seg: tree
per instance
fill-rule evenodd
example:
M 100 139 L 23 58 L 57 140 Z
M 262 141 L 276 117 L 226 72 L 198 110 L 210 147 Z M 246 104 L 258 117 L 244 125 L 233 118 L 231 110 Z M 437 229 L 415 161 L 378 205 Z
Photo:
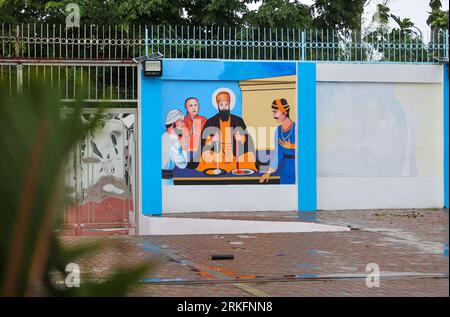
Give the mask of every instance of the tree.
M 389 0 L 386 0 L 382 2 L 384 3 L 377 4 L 377 8 L 375 13 L 372 19 L 372 22 L 377 22 L 382 28 L 386 27 L 389 21 L 390 15 L 390 9 L 388 6 Z
M 44 16 L 45 8 L 44 9 L 45 3 L 44 1 L 35 1 L 13 0 L 0 0 L 0 21 L 6 23 L 27 23 L 38 22 Z
M 240 24 L 243 16 L 247 11 L 246 4 L 255 0 L 132 0 L 79 0 L 75 2 L 79 4 L 81 23 L 89 25 L 134 24 L 151 25 L 163 24 L 180 25 L 192 24 L 236 26 Z M 74 0 L 49 1 L 0 0 L 0 21 L 8 23 L 47 23 L 64 24 L 66 15 L 65 7 Z
M 325 29 L 350 29 L 357 30 L 361 29 L 363 10 L 364 12 L 364 7 L 369 0 L 316 0 L 312 7 L 314 9 L 316 16 L 314 19 L 314 27 Z
M 427 52 L 418 49 L 419 45 L 423 45 L 423 38 L 421 32 L 409 18 L 403 18 L 390 13 L 390 9 L 388 6 L 389 0 L 385 0 L 377 6 L 377 11 L 373 17 L 372 22 L 376 22 L 376 29 L 371 28 L 368 33 L 364 35 L 364 42 L 369 44 L 369 48 L 367 58 L 369 60 L 390 61 L 391 59 L 395 61 L 417 61 L 423 58 L 427 58 Z M 390 47 L 388 43 L 409 44 L 399 49 Z M 388 25 L 390 18 L 398 25 L 390 30 Z M 417 45 L 416 49 L 411 47 L 412 42 Z M 413 31 L 414 27 L 417 31 Z
M 186 13 L 186 18 L 189 24 L 198 25 L 209 25 L 232 26 L 238 26 L 242 25 L 242 18 L 248 11 L 246 4 L 256 1 L 250 0 L 182 0 L 182 6 Z
M 254 27 L 281 28 L 309 28 L 312 23 L 312 14 L 311 7 L 301 3 L 297 0 L 292 2 L 288 0 L 263 0 L 261 5 L 257 11 L 250 12 L 245 16 L 247 24 L 248 24 Z
M 432 28 L 432 30 L 439 28 L 448 28 L 449 20 L 449 11 L 443 11 L 442 8 L 442 4 L 440 0 L 430 0 L 429 7 L 430 5 L 431 11 L 430 13 L 429 11 L 429 16 L 427 20 L 427 24 Z
M 79 5 L 80 11 L 81 24 L 92 24 L 100 25 L 111 24 L 149 24 L 182 23 L 182 0 L 137 0 L 133 1 L 129 0 L 122 1 L 118 0 L 111 0 L 107 1 L 99 0 L 79 0 L 75 2 Z M 66 15 L 65 8 L 73 0 L 51 1 L 34 1 L 4 0 L 0 5 L 0 10 L 5 12 L 5 16 L 9 16 L 9 21 L 16 23 L 47 23 L 64 24 Z
M 429 5 L 432 10 L 440 10 L 442 8 L 442 4 L 441 0 L 430 0 Z
M 403 18 L 403 19 L 399 16 L 394 16 L 396 15 L 391 14 L 392 19 L 396 22 L 401 32 L 411 32 L 411 30 L 414 26 L 414 23 L 409 19 L 411 18 Z

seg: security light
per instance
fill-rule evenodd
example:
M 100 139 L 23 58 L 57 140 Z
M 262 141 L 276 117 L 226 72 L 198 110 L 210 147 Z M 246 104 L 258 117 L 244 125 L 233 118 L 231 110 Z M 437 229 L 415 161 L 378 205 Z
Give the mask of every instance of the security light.
M 155 59 L 151 60 L 145 60 L 144 63 L 144 75 L 147 76 L 162 76 L 162 60 L 160 59 Z

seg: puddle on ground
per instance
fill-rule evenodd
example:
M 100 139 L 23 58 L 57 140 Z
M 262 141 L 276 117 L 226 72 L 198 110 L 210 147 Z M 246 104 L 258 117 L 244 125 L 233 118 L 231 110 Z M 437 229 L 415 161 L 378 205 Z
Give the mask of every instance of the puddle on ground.
M 316 213 L 300 212 L 299 211 L 297 219 L 300 221 L 312 222 L 316 222 L 317 221 L 317 217 Z
M 178 278 L 145 278 L 141 281 L 148 283 L 153 283 L 170 282 L 177 282 L 188 281 L 188 279 Z
M 154 244 L 147 240 L 144 240 L 142 244 L 141 244 L 143 252 L 151 253 L 159 255 L 161 254 L 161 247 L 158 245 Z
M 316 278 L 320 275 L 314 274 L 303 274 L 299 275 L 295 275 L 295 278 L 302 279 L 307 279 Z
M 256 236 L 242 235 L 237 235 L 238 238 L 248 239 L 257 238 Z

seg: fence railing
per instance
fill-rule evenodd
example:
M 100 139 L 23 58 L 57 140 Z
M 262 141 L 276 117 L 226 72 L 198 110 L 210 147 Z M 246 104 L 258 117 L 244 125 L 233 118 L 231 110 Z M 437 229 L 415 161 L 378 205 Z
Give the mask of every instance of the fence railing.
M 130 59 L 149 53 L 160 52 L 167 58 L 246 60 L 338 61 L 355 62 L 387 62 L 432 63 L 447 61 L 449 47 L 448 30 L 436 30 L 425 35 L 409 31 L 391 31 L 367 30 L 357 32 L 349 30 L 310 30 L 288 29 L 208 27 L 186 26 L 90 26 L 84 25 L 78 28 L 66 28 L 62 25 L 34 24 L 18 25 L 0 24 L 0 81 L 9 85 L 11 91 L 26 88 L 33 76 L 38 77 L 59 90 L 63 102 L 73 101 L 79 91 L 78 87 L 83 87 L 83 98 L 88 102 L 111 102 L 118 107 L 135 107 L 137 100 L 137 73 L 136 64 Z
M 90 59 L 125 60 L 144 55 L 147 47 L 149 53 L 160 52 L 167 58 L 219 59 L 244 60 L 280 60 L 325 61 L 385 62 L 431 63 L 448 59 L 449 38 L 447 29 L 434 30 L 425 34 L 412 30 L 398 30 L 384 31 L 367 29 L 362 31 L 342 30 L 317 30 L 254 28 L 244 28 L 193 26 L 108 26 L 83 25 L 77 28 L 67 28 L 63 25 L 35 24 L 23 24 L 19 25 L 0 24 L 0 58 L 55 59 Z
M 131 61 L 129 62 L 100 60 L 96 61 L 70 60 L 56 60 L 6 59 L 0 61 L 0 82 L 8 86 L 11 92 L 27 88 L 33 78 L 38 78 L 60 93 L 63 102 L 70 102 L 74 100 L 78 97 L 83 98 L 85 102 L 90 103 L 102 102 L 115 103 L 117 107 L 124 107 L 135 106 L 138 97 L 137 84 L 137 71 L 136 64 Z

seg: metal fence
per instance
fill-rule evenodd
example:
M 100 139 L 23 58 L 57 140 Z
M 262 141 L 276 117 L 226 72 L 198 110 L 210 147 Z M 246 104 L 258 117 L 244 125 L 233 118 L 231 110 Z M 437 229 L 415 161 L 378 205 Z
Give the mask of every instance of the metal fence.
M 86 104 L 100 102 L 114 103 L 109 107 L 136 107 L 137 101 L 137 66 L 130 58 L 140 55 L 145 45 L 144 40 L 138 40 L 138 36 L 144 38 L 144 33 L 139 26 L 134 32 L 135 39 L 130 38 L 130 30 L 125 31 L 125 27 L 112 26 L 104 27 L 84 26 L 80 28 L 66 28 L 62 25 L 35 24 L 19 25 L 1 24 L 0 29 L 0 81 L 9 85 L 11 91 L 26 88 L 32 77 L 38 77 L 59 91 L 63 102 L 71 102 L 77 97 L 83 98 Z
M 430 63 L 448 61 L 449 39 L 448 30 L 440 29 L 425 34 L 397 30 L 381 32 L 377 30 L 354 31 L 350 30 L 305 30 L 297 29 L 243 28 L 191 26 L 104 26 L 86 25 L 76 28 L 67 28 L 62 25 L 36 24 L 24 24 L 18 25 L 0 24 L 0 81 L 5 82 L 10 86 L 10 90 L 25 88 L 33 76 L 41 78 L 60 91 L 63 102 L 73 101 L 83 86 L 83 99 L 87 102 L 112 102 L 115 107 L 137 107 L 137 66 L 131 59 L 145 54 L 160 52 L 167 58 L 242 60 L 267 60 L 373 62 Z
M 408 30 L 400 30 L 384 31 L 367 29 L 362 31 L 344 30 L 309 30 L 281 28 L 277 29 L 263 28 L 238 28 L 211 26 L 108 26 L 82 25 L 78 28 L 66 28 L 62 25 L 34 24 L 18 25 L 2 24 L 0 31 L 0 58 L 67 59 L 89 59 L 126 60 L 146 54 L 146 43 L 149 52 L 161 52 L 165 58 L 224 59 L 241 60 L 280 60 L 325 61 L 376 62 L 398 62 L 431 63 L 447 59 L 449 47 L 448 30 L 440 29 L 424 33 Z
M 87 103 L 106 102 L 111 103 L 115 103 L 117 107 L 135 107 L 137 102 L 137 69 L 135 63 L 130 62 L 110 60 L 112 61 L 100 60 L 96 61 L 88 60 L 77 60 L 13 59 L 0 59 L 0 81 L 9 86 L 10 91 L 25 89 L 28 87 L 33 77 L 38 78 L 46 83 L 51 87 L 58 91 L 63 102 L 71 102 L 77 98 L 81 98 Z

